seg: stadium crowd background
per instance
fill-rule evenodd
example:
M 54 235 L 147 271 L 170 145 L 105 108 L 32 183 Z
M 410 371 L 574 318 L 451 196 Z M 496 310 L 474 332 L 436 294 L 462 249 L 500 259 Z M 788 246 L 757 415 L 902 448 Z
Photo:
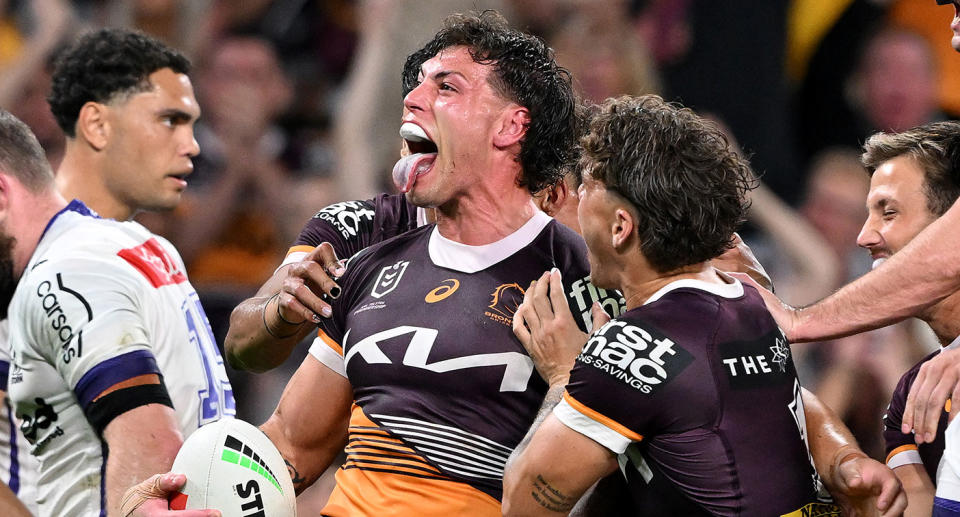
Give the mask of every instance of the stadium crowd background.
M 192 76 L 203 114 L 195 133 L 202 149 L 181 206 L 170 214 L 141 214 L 137 219 L 173 242 L 181 252 L 221 344 L 231 309 L 270 276 L 305 221 L 321 208 L 336 201 L 368 198 L 390 188 L 389 173 L 399 153 L 400 73 L 405 56 L 425 42 L 448 13 L 495 7 L 517 26 L 543 37 L 557 52 L 559 62 L 571 70 L 582 96 L 595 102 L 617 94 L 659 93 L 720 121 L 750 157 L 766 186 L 754 194 L 750 228 L 744 237 L 770 273 L 782 299 L 794 305 L 812 302 L 868 270 L 871 260 L 854 242 L 866 215 L 864 203 L 870 179 L 858 163 L 859 145 L 874 130 L 895 131 L 960 115 L 960 61 L 947 43 L 953 9 L 928 0 L 784 0 L 769 2 L 722 2 L 699 0 L 0 0 L 0 105 L 31 125 L 56 169 L 65 141 L 46 104 L 52 60 L 59 48 L 85 30 L 108 25 L 141 29 L 184 51 L 194 61 Z M 833 342 L 794 345 L 801 381 L 843 417 L 866 452 L 883 461 L 881 416 L 900 375 L 937 345 L 923 323 L 910 322 Z M 230 370 L 240 417 L 258 424 L 269 416 L 285 383 L 307 351 L 303 345 L 283 368 L 258 376 Z

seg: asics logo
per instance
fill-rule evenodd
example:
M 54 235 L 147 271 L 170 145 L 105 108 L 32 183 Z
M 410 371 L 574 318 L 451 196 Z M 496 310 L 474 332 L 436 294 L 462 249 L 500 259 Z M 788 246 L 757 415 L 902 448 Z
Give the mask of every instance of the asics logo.
M 424 299 L 426 303 L 436 303 L 445 299 L 457 291 L 460 283 L 457 279 L 446 279 L 445 283 L 427 293 Z M 446 282 L 450 282 L 451 284 L 447 286 Z

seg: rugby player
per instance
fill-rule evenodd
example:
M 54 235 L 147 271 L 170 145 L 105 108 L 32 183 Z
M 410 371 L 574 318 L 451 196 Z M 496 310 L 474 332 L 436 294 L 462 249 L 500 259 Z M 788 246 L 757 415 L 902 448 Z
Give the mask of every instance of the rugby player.
M 543 350 L 543 340 L 529 337 L 541 331 L 537 311 L 525 311 L 534 291 L 537 303 L 563 305 L 565 301 L 554 292 L 561 276 L 554 270 L 529 289 L 514 326 L 550 385 L 544 407 L 553 407 L 563 392 L 564 399 L 547 419 L 506 471 L 504 511 L 508 515 L 566 514 L 589 486 L 618 467 L 617 453 L 639 514 L 700 515 L 777 515 L 803 511 L 838 515 L 838 509 L 822 498 L 821 486 L 807 451 L 803 404 L 787 344 L 756 293 L 711 268 L 707 261 L 727 248 L 745 209 L 743 196 L 750 185 L 749 166 L 730 151 L 722 134 L 687 110 L 680 110 L 653 96 L 608 101 L 584 140 L 584 183 L 581 188 L 580 223 L 590 251 L 591 277 L 599 286 L 623 289 L 629 312 L 599 328 L 585 345 L 574 340 L 571 351 L 583 350 L 572 373 L 568 363 Z M 762 435 L 743 431 L 757 428 L 765 429 Z M 547 284 L 554 295 L 547 298 Z
M 50 105 L 67 138 L 66 154 L 56 176 L 56 188 L 67 197 L 76 198 L 50 226 L 38 253 L 46 253 L 56 240 L 56 255 L 26 274 L 38 291 L 18 308 L 23 316 L 11 333 L 14 359 L 11 369 L 10 395 L 34 454 L 41 459 L 41 515 L 94 515 L 118 509 L 120 496 L 130 485 L 154 471 L 168 469 L 184 436 L 201 425 L 235 413 L 232 392 L 201 306 L 183 271 L 183 264 L 173 247 L 135 223 L 125 223 L 116 230 L 95 230 L 96 238 L 64 240 L 57 228 L 82 234 L 96 215 L 123 222 L 139 211 L 169 209 L 177 205 L 198 148 L 192 130 L 199 111 L 188 76 L 189 63 L 181 54 L 150 38 L 129 31 L 107 30 L 86 35 L 61 57 L 54 73 Z M 155 432 L 145 435 L 140 431 L 148 427 Z

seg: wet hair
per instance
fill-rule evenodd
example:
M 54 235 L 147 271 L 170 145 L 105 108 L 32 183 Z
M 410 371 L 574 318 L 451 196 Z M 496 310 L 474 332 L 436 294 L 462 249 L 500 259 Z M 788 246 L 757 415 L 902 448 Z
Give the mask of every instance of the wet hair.
M 665 101 L 655 94 L 638 97 L 622 97 L 606 100 L 591 120 L 588 133 L 581 140 L 583 151 L 581 166 L 584 174 L 629 201 L 637 213 L 636 225 L 642 253 L 656 271 L 663 273 L 712 259 L 731 247 L 733 234 L 744 221 L 749 204 L 746 193 L 757 185 L 748 161 L 735 151 L 717 125 L 698 116 L 691 110 Z
M 29 190 L 34 193 L 40 193 L 52 188 L 54 176 L 45 154 L 37 139 L 28 126 L 6 110 L 0 108 L 0 172 L 13 176 Z
M 190 69 L 190 62 L 185 56 L 157 40 L 138 32 L 120 29 L 102 29 L 85 35 L 58 57 L 52 77 L 52 89 L 48 99 L 53 114 L 60 128 L 70 137 L 75 137 L 75 126 L 82 106 L 88 102 L 109 103 L 131 94 L 150 90 L 153 86 L 148 79 L 151 74 L 167 67 L 177 73 L 188 74 Z
M 926 197 L 928 210 L 938 216 L 943 215 L 960 195 L 960 122 L 946 121 L 926 124 L 898 133 L 879 132 L 869 137 L 864 146 L 861 162 L 871 176 L 880 165 L 899 156 L 908 156 L 914 159 L 924 173 L 923 191 Z
M 494 67 L 489 82 L 499 95 L 528 109 L 530 120 L 520 146 L 519 161 L 523 171 L 517 183 L 534 193 L 559 181 L 564 175 L 563 166 L 572 160 L 576 138 L 575 96 L 569 72 L 557 64 L 552 50 L 540 39 L 510 27 L 504 18 L 496 12 L 488 10 L 478 14 L 454 14 L 445 19 L 443 28 L 423 47 L 412 54 L 406 60 L 402 75 L 402 88 L 405 96 L 418 85 L 421 65 L 444 49 L 455 46 L 467 46 L 474 62 Z

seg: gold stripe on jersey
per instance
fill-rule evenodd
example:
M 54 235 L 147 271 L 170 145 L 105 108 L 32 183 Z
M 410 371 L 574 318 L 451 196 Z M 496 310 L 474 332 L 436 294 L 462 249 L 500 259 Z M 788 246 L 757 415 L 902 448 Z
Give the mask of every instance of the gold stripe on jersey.
M 897 455 L 903 452 L 912 450 L 917 451 L 918 449 L 917 445 L 913 444 L 906 444 L 898 447 L 894 449 L 886 456 L 885 463 L 889 463 L 892 458 Z
M 288 256 L 293 253 L 298 252 L 304 252 L 308 253 L 313 251 L 316 247 L 305 245 L 297 245 L 289 248 L 286 255 Z
M 629 439 L 637 442 L 642 441 L 643 436 L 633 431 L 612 419 L 588 407 L 575 399 L 565 390 L 562 396 L 567 403 L 582 414 L 595 421 L 600 423 L 614 431 Z
M 780 517 L 842 517 L 839 507 L 833 504 L 823 503 L 810 503 L 794 511 L 787 514 L 784 514 Z
M 438 516 L 465 515 L 483 517 L 501 516 L 500 503 L 491 496 L 464 483 L 452 480 L 427 461 L 413 449 L 367 418 L 359 406 L 354 405 L 351 416 L 346 461 L 336 474 L 336 486 L 322 512 L 324 516 L 339 517 L 363 515 L 434 515 Z
M 343 356 L 343 350 L 340 344 L 334 340 L 321 329 L 318 329 L 318 338 L 329 347 L 335 351 L 338 355 Z

